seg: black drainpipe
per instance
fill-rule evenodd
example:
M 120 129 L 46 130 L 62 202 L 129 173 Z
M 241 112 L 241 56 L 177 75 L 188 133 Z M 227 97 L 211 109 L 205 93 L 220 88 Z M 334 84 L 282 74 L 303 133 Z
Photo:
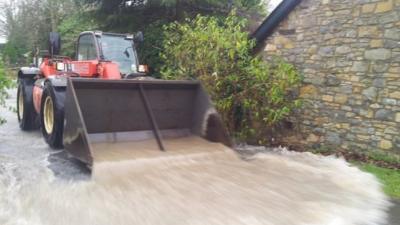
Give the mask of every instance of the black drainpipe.
M 260 46 L 273 32 L 275 28 L 279 25 L 282 20 L 286 18 L 286 16 L 302 1 L 300 0 L 283 0 L 276 8 L 264 21 L 258 28 L 258 29 L 250 36 L 256 40 L 257 46 L 256 48 Z

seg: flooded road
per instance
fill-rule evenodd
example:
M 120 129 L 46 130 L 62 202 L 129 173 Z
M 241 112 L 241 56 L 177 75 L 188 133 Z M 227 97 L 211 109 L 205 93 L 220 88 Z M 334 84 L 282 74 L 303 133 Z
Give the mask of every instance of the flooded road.
M 98 164 L 97 173 L 92 177 L 86 168 L 62 151 L 56 151 L 49 149 L 42 139 L 40 132 L 21 132 L 18 127 L 15 114 L 5 109 L 0 109 L 0 115 L 7 119 L 8 123 L 0 127 L 0 224 L 9 225 L 67 225 L 81 224 L 85 225 L 120 224 L 229 224 L 306 225 L 364 225 L 387 224 L 387 211 L 390 205 L 388 200 L 381 191 L 381 185 L 373 176 L 350 166 L 343 160 L 327 157 L 321 157 L 306 153 L 295 153 L 280 149 L 240 157 L 234 152 L 218 151 L 192 155 L 142 159 L 134 162 L 106 163 Z M 252 151 L 256 147 L 243 147 L 240 152 Z M 15 95 L 7 103 L 14 105 Z

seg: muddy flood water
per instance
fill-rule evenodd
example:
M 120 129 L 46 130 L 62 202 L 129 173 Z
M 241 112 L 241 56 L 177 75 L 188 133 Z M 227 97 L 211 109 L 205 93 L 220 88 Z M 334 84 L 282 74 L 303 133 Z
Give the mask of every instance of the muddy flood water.
M 344 160 L 331 157 L 322 157 L 306 153 L 295 153 L 280 149 L 253 154 L 239 154 L 218 144 L 212 144 L 213 149 L 182 154 L 168 154 L 164 156 L 141 157 L 136 160 L 126 160 L 110 162 L 104 159 L 106 152 L 98 156 L 99 162 L 94 164 L 93 175 L 81 164 L 71 158 L 63 151 L 56 151 L 49 149 L 43 140 L 39 131 L 29 132 L 21 132 L 18 127 L 15 113 L 3 108 L 0 115 L 8 120 L 7 124 L 0 126 L 0 225 L 90 225 L 169 224 L 173 225 L 186 224 L 200 225 L 213 224 L 227 225 L 232 224 L 269 225 L 366 225 L 387 224 L 387 212 L 391 204 L 381 190 L 381 185 L 373 176 L 347 164 Z M 258 147 L 245 146 L 240 148 L 240 152 L 252 151 Z M 15 92 L 7 102 L 12 106 L 15 102 Z

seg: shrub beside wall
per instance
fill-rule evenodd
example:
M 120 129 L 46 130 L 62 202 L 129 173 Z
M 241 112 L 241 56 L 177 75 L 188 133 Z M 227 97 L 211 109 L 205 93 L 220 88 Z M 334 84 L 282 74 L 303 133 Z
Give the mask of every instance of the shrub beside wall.
M 293 95 L 293 90 L 297 88 L 301 81 L 301 77 L 292 65 L 279 60 L 269 63 L 265 62 L 259 57 L 255 57 L 251 53 L 255 43 L 248 39 L 248 33 L 243 30 L 247 22 L 233 15 L 225 18 L 198 16 L 192 20 L 188 20 L 184 23 L 173 23 L 165 27 L 163 49 L 161 56 L 165 64 L 161 72 L 164 79 L 198 79 L 203 83 L 215 102 L 217 109 L 221 114 L 226 125 L 231 133 L 243 140 L 256 139 L 260 142 L 266 141 L 263 137 L 264 130 L 269 129 L 287 117 L 297 108 L 301 106 L 301 101 Z

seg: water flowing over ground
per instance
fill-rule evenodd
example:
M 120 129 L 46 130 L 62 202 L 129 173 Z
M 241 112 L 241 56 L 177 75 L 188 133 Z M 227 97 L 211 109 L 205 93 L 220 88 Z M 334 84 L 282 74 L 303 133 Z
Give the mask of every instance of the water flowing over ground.
M 8 119 L 8 123 L 0 127 L 0 224 L 9 225 L 43 225 L 82 224 L 86 225 L 133 224 L 248 224 L 285 225 L 290 224 L 303 225 L 365 225 L 386 224 L 386 211 L 391 204 L 381 190 L 381 185 L 372 175 L 362 172 L 341 159 L 317 156 L 307 153 L 295 153 L 281 149 L 245 156 L 226 150 L 193 154 L 181 156 L 157 157 L 114 163 L 103 162 L 95 164 L 92 176 L 82 165 L 62 151 L 56 151 L 49 149 L 43 140 L 39 131 L 29 132 L 21 132 L 18 127 L 15 114 L 5 109 L 0 109 L 0 115 Z M 258 147 L 245 146 L 240 148 L 240 152 L 252 151 Z M 15 95 L 7 102 L 14 105 Z

